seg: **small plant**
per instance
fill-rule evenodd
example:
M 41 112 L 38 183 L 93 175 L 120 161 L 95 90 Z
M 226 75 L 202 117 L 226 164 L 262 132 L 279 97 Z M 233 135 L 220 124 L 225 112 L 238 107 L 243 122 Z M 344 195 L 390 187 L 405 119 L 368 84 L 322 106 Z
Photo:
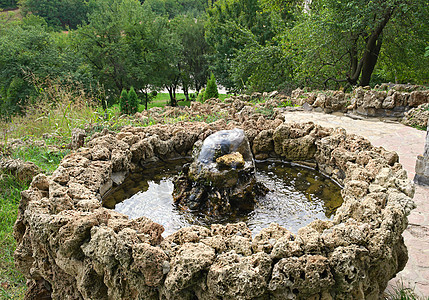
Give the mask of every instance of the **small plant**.
M 139 100 L 134 88 L 132 87 L 131 87 L 128 93 L 129 109 L 129 113 L 132 114 L 136 113 L 138 108 Z
M 199 93 L 196 99 L 196 101 L 203 103 L 204 101 L 205 88 L 203 88 Z
M 121 113 L 126 114 L 128 114 L 130 110 L 129 100 L 129 96 L 128 92 L 124 89 L 123 89 L 120 96 L 120 107 Z
M 429 300 L 429 297 L 426 297 L 420 296 L 415 292 L 413 288 L 407 287 L 402 281 L 398 283 L 397 282 L 396 286 L 392 287 L 392 290 L 386 293 L 385 298 L 387 300 Z
M 19 202 L 21 197 L 20 192 L 28 188 L 28 184 L 20 181 L 13 176 L 8 174 L 4 174 L 0 173 L 0 246 L 2 250 L 0 252 L 0 299 L 23 299 L 26 290 L 25 281 L 25 277 L 15 268 L 14 264 L 13 253 L 16 248 L 16 242 L 13 237 L 13 225 L 16 220 Z
M 282 107 L 293 107 L 294 105 L 293 106 L 292 101 L 293 100 L 289 99 L 288 100 L 281 102 L 279 106 Z
M 208 80 L 206 88 L 204 94 L 204 101 L 211 98 L 217 98 L 219 97 L 219 93 L 217 88 L 215 76 L 212 72 L 209 80 Z

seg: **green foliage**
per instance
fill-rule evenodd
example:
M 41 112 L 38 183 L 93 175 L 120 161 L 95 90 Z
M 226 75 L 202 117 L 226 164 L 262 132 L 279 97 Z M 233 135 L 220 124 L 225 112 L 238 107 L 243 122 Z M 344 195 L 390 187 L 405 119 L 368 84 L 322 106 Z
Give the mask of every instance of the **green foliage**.
M 217 98 L 219 97 L 219 93 L 218 91 L 215 77 L 213 73 L 212 72 L 209 80 L 208 80 L 206 88 L 204 94 L 204 101 L 211 98 Z
M 207 89 L 203 88 L 199 93 L 196 99 L 196 101 L 203 103 L 204 101 L 205 90 Z
M 18 6 L 18 2 L 15 0 L 0 0 L 0 10 L 3 9 L 13 9 L 17 7 Z
M 131 87 L 128 93 L 129 109 L 129 113 L 132 114 L 136 113 L 138 109 L 139 101 L 138 97 L 133 87 Z
M 58 151 L 53 151 L 45 147 L 27 146 L 29 147 L 22 147 L 16 150 L 12 153 L 11 157 L 15 159 L 20 159 L 24 161 L 30 161 L 38 166 L 47 173 L 52 173 L 58 166 L 60 162 L 70 151 L 66 149 Z
M 1 115 L 6 116 L 22 111 L 22 107 L 28 103 L 29 97 L 35 95 L 37 91 L 33 87 L 31 83 L 27 81 L 29 75 L 36 75 L 42 77 L 58 74 L 59 70 L 58 61 L 59 54 L 51 37 L 46 31 L 44 26 L 35 22 L 35 18 L 33 17 L 17 24 L 13 24 L 0 29 L 0 71 L 0 109 Z M 32 22 L 26 22 L 27 20 Z
M 124 89 L 123 89 L 120 96 L 120 107 L 121 113 L 125 114 L 129 114 L 130 110 L 129 100 L 129 96 L 128 92 Z
M 159 15 L 163 15 L 168 16 L 169 19 L 172 19 L 177 16 L 182 15 L 186 15 L 192 17 L 197 17 L 203 14 L 207 6 L 207 2 L 204 0 L 143 0 L 143 4 L 148 7 L 154 12 Z
M 255 47 L 248 47 L 237 52 L 236 58 L 232 61 L 231 76 L 235 85 L 239 90 L 243 90 L 249 93 L 257 91 L 261 92 L 274 90 L 284 88 L 289 84 L 290 85 L 293 79 L 292 68 L 290 60 L 283 51 L 280 46 L 265 46 L 255 45 Z
M 275 35 L 275 28 L 270 13 L 263 10 L 258 0 L 220 0 L 215 3 L 214 6 L 207 11 L 208 17 L 206 28 L 206 41 L 214 50 L 213 54 L 209 56 L 212 69 L 220 84 L 229 90 L 236 90 L 236 83 L 232 78 L 232 69 L 231 61 L 235 59 L 239 51 L 248 48 L 252 48 L 263 47 L 272 43 Z
M 2 250 L 0 252 L 0 299 L 22 299 L 25 292 L 25 278 L 19 271 L 15 269 L 14 264 L 13 253 L 16 247 L 16 242 L 13 237 L 13 226 L 16 220 L 17 216 L 18 207 L 20 199 L 20 192 L 28 188 L 28 184 L 19 181 L 13 176 L 5 174 L 0 174 L 0 246 Z
M 181 85 L 184 91 L 187 91 L 190 87 L 198 91 L 204 86 L 207 81 L 208 73 L 208 63 L 206 57 L 209 52 L 209 47 L 205 39 L 204 20 L 196 19 L 186 16 L 179 16 L 172 20 L 174 33 L 178 38 L 181 48 L 180 58 L 178 66 L 180 77 Z
M 421 0 L 411 2 L 403 0 L 396 1 L 346 0 L 322 0 L 312 3 L 308 13 L 302 13 L 296 25 L 291 31 L 285 30 L 282 38 L 286 51 L 293 56 L 297 78 L 303 85 L 318 87 L 325 87 L 337 88 L 347 84 L 354 85 L 368 85 L 372 75 L 378 64 L 384 60 L 385 68 L 391 69 L 392 63 L 398 68 L 390 74 L 385 73 L 385 79 L 389 78 L 399 82 L 399 78 L 392 77 L 393 73 L 399 74 L 398 69 L 405 69 L 403 73 L 406 77 L 413 76 L 405 66 L 412 60 L 418 61 L 423 58 L 424 51 L 419 44 L 428 39 L 427 22 L 422 21 L 429 18 L 427 1 Z M 407 62 L 401 65 L 401 58 L 405 52 Z M 422 73 L 414 76 L 426 76 Z M 412 63 L 413 70 L 417 64 Z
M 23 9 L 24 13 L 30 13 L 44 18 L 50 26 L 66 28 L 75 28 L 81 23 L 86 21 L 86 17 L 88 10 L 87 2 L 83 0 L 20 0 L 20 3 Z
M 415 292 L 413 288 L 407 287 L 401 280 L 400 282 L 396 284 L 396 286 L 391 287 L 391 290 L 387 292 L 387 294 L 385 298 L 391 300 L 429 300 L 429 297 L 424 297 L 420 296 Z

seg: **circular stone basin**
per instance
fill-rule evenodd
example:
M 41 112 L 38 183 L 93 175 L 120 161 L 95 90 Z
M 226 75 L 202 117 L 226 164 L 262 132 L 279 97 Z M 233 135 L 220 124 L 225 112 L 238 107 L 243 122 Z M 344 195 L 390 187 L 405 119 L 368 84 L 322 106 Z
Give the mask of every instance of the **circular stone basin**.
M 103 205 L 108 208 L 112 208 L 134 219 L 144 216 L 161 225 L 166 229 L 162 236 L 167 236 L 184 227 L 192 225 L 208 226 L 217 223 L 223 224 L 241 222 L 245 222 L 254 235 L 274 222 L 295 233 L 302 227 L 316 219 L 325 220 L 332 219 L 337 208 L 342 205 L 341 187 L 329 178 L 309 168 L 278 161 L 262 161 L 256 162 L 256 180 L 270 189 L 268 193 L 256 199 L 256 204 L 253 210 L 238 210 L 231 213 L 218 216 L 208 216 L 202 211 L 183 211 L 176 206 L 173 201 L 173 177 L 181 172 L 185 160 L 181 159 L 154 165 L 130 174 L 123 184 L 115 188 L 103 198 Z

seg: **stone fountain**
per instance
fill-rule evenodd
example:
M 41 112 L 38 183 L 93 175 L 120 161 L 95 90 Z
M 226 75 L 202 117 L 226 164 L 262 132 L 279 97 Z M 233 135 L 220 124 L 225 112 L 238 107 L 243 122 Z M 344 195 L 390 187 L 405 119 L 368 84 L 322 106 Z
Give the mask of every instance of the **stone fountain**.
M 194 159 L 192 163 L 184 168 L 184 172 L 175 179 L 174 199 L 176 204 L 183 209 L 196 210 L 203 211 L 209 215 L 217 216 L 222 214 L 231 213 L 238 209 L 245 210 L 251 210 L 255 202 L 255 195 L 266 193 L 266 188 L 260 183 L 256 182 L 255 171 L 255 165 L 249 143 L 242 129 L 236 128 L 232 130 L 224 130 L 216 132 L 205 139 L 203 143 L 199 142 L 193 152 Z

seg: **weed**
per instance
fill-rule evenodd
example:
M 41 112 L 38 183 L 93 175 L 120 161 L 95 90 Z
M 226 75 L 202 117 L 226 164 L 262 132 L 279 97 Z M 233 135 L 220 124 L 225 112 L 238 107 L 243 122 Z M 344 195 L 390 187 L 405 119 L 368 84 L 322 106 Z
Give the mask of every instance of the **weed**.
M 393 287 L 391 291 L 387 292 L 385 296 L 385 299 L 390 300 L 429 300 L 429 297 L 426 297 L 420 296 L 412 289 L 413 288 L 407 287 L 402 281 L 397 283 L 397 285 Z
M 271 107 L 267 108 L 257 108 L 255 109 L 255 113 L 259 113 L 266 117 L 270 119 L 273 118 L 275 113 L 273 108 Z
M 39 147 L 31 145 L 29 146 L 21 147 L 12 152 L 12 158 L 18 159 L 18 158 L 24 161 L 30 161 L 34 163 L 47 173 L 52 173 L 58 166 L 63 157 L 64 157 L 71 151 L 67 149 L 55 151 L 56 150 L 51 150 L 45 147 Z
M 292 105 L 292 100 L 290 99 L 289 98 L 288 100 L 281 102 L 279 106 L 282 107 L 291 107 L 298 106 L 293 104 Z

